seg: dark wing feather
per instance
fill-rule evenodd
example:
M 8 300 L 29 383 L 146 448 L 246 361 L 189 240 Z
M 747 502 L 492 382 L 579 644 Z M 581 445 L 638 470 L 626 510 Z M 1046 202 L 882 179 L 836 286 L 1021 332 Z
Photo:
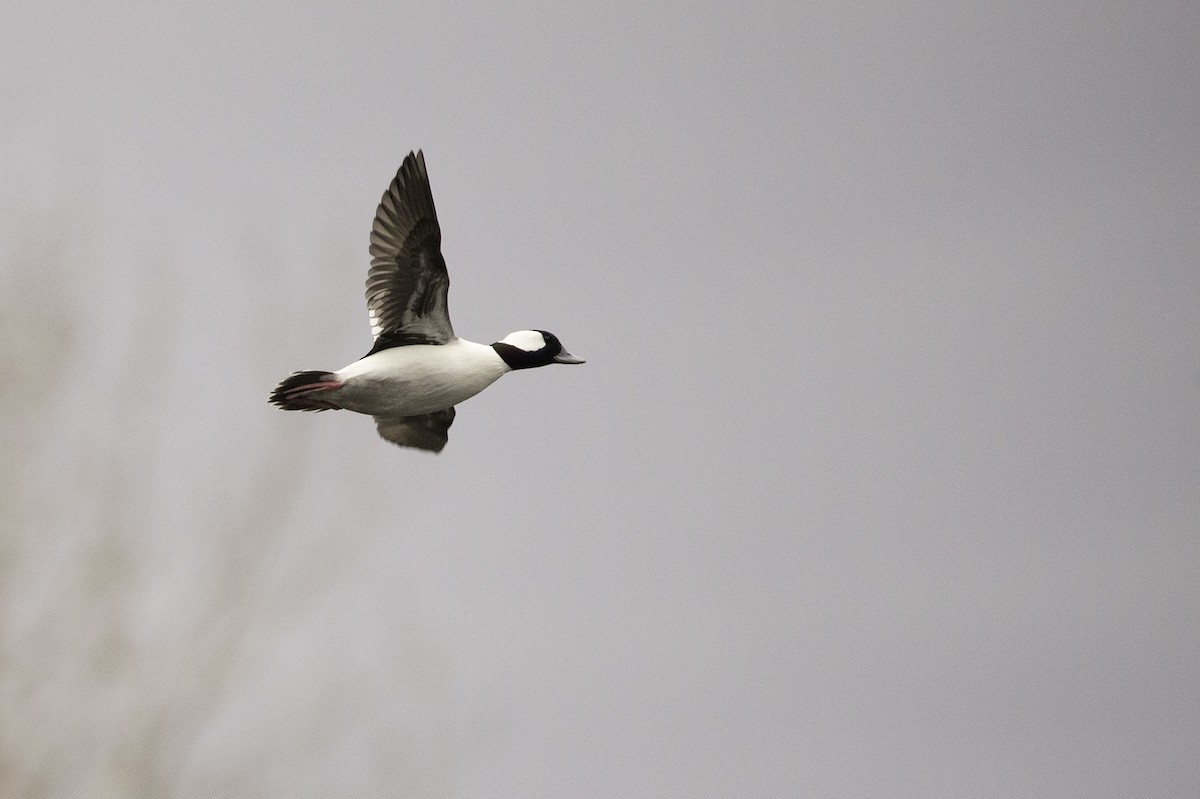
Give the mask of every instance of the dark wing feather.
M 375 345 L 371 352 L 395 346 L 423 343 L 442 344 L 455 338 L 448 313 L 447 298 L 449 280 L 445 263 L 440 251 L 441 236 L 423 155 L 420 151 L 407 156 L 380 202 L 373 225 L 370 248 L 372 260 L 366 284 L 366 297 Z
M 448 439 L 448 430 L 454 419 L 456 410 L 452 407 L 447 409 L 423 415 L 400 417 L 374 417 L 379 434 L 382 438 L 402 446 L 411 447 L 437 453 L 443 449 Z

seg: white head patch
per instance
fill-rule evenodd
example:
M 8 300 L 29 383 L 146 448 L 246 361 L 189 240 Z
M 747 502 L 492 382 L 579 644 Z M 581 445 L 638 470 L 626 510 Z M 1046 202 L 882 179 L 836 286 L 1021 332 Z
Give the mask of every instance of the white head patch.
M 505 337 L 502 342 L 513 346 L 527 352 L 536 352 L 542 349 L 547 345 L 544 337 L 541 333 L 531 330 L 524 330 L 512 333 Z

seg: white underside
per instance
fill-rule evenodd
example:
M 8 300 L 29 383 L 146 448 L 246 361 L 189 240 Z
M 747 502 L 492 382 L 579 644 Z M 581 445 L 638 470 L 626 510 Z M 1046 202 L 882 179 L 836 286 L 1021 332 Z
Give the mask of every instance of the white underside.
M 353 363 L 335 373 L 343 386 L 321 393 L 343 408 L 365 414 L 389 417 L 425 414 L 451 407 L 479 393 L 510 369 L 491 346 L 456 338 L 445 345 L 412 345 L 389 348 Z

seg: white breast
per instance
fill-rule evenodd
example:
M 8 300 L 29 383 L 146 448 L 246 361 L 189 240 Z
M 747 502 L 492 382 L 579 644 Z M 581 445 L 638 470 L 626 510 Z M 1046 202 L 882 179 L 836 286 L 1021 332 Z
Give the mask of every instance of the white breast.
M 411 345 L 386 349 L 349 365 L 336 373 L 343 385 L 329 394 L 344 409 L 380 416 L 408 416 L 428 413 L 453 406 L 475 395 L 494 382 L 509 369 L 492 347 L 456 338 L 446 345 Z

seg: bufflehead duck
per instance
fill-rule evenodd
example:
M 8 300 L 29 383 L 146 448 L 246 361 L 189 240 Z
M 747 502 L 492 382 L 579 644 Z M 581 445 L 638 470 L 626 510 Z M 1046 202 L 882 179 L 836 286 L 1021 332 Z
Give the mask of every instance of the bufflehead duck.
M 380 437 L 400 445 L 439 453 L 445 447 L 457 404 L 479 393 L 507 372 L 552 364 L 579 364 L 585 361 L 570 354 L 553 334 L 540 330 L 520 330 L 489 346 L 457 338 L 452 328 L 447 309 L 448 273 L 440 249 L 441 235 L 422 151 L 408 154 L 381 201 L 374 220 L 370 241 L 371 266 L 367 275 L 366 296 L 374 345 L 363 358 L 335 372 L 305 371 L 291 373 L 272 391 L 269 401 L 285 410 L 315 411 L 343 409 L 374 416 Z

